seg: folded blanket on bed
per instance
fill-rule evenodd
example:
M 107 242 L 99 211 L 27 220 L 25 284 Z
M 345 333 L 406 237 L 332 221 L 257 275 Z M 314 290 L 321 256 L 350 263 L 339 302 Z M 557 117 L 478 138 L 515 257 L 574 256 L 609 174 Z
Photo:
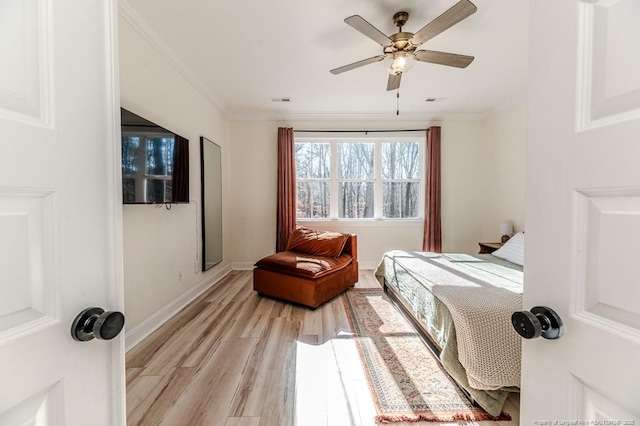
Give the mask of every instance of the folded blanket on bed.
M 453 319 L 460 362 L 465 369 L 470 386 L 477 389 L 491 390 L 506 387 L 520 387 L 521 338 L 512 330 L 510 318 L 513 312 L 522 309 L 522 271 L 517 268 L 510 269 L 491 264 L 480 257 L 462 254 L 440 254 L 436 253 L 392 251 L 384 255 L 391 257 L 447 306 Z

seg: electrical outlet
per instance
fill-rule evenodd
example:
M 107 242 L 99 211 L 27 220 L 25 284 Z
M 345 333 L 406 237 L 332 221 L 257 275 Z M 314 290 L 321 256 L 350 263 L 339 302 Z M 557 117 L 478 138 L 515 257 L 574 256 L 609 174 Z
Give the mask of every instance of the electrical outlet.
M 183 272 L 184 271 L 180 270 L 178 272 L 178 282 L 181 282 L 183 278 Z

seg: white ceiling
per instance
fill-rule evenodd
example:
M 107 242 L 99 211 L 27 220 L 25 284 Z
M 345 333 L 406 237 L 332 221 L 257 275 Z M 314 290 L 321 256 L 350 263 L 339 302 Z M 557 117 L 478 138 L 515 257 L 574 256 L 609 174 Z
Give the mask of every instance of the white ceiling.
M 401 10 L 409 11 L 410 17 L 403 31 L 415 32 L 453 5 L 457 0 L 286 0 L 250 1 L 191 0 L 183 1 L 127 0 L 121 5 L 121 14 L 142 29 L 225 114 L 234 119 L 396 119 L 396 91 L 386 92 L 388 74 L 378 62 L 338 75 L 329 74 L 330 69 L 383 53 L 380 46 L 343 22 L 347 16 L 360 15 L 387 35 L 397 32 L 392 20 L 393 14 Z M 424 44 L 421 48 L 476 56 L 474 61 L 466 70 L 419 62 L 403 77 L 400 89 L 400 119 L 436 119 L 472 117 L 483 115 L 526 97 L 527 76 L 529 0 L 472 0 L 479 9 L 476 13 Z M 291 97 L 290 103 L 273 103 L 273 97 Z M 443 102 L 427 103 L 429 97 L 446 98 Z

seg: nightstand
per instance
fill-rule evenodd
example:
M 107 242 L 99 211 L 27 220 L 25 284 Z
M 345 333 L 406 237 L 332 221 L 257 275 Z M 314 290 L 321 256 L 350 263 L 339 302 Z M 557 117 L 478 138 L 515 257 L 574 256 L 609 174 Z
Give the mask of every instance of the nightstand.
M 479 242 L 480 249 L 479 254 L 489 254 L 502 247 L 503 243 L 497 242 Z

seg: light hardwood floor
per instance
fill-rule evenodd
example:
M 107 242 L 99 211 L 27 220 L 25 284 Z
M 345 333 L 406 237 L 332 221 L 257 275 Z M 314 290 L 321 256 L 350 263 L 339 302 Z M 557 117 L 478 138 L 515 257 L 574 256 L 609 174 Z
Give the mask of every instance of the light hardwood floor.
M 234 271 L 202 295 L 127 354 L 127 425 L 223 425 L 246 426 L 261 425 L 276 426 L 299 425 L 374 425 L 375 411 L 354 342 L 350 339 L 350 329 L 341 298 L 337 297 L 314 311 L 257 295 L 252 289 L 252 275 L 250 271 Z M 510 422 L 460 422 L 456 424 L 502 426 L 518 424 L 519 402 L 516 396 L 508 400 L 505 409 L 514 420 Z M 371 271 L 361 270 L 358 288 L 380 287 Z M 438 425 L 422 422 L 405 425 Z

